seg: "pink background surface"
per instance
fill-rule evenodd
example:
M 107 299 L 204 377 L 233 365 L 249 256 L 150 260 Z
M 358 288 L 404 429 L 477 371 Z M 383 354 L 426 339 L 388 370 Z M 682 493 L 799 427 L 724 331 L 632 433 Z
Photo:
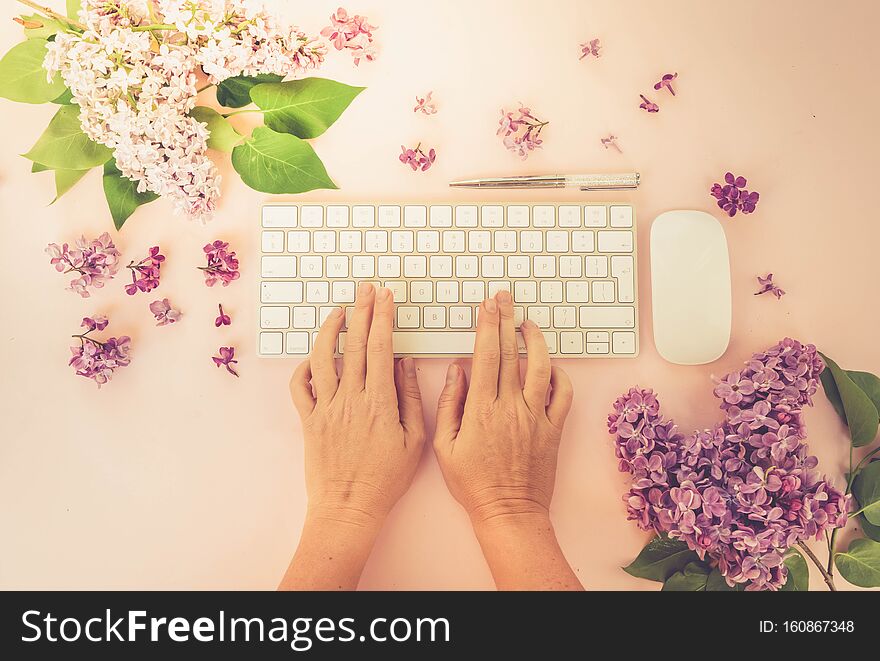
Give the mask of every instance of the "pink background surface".
M 349 7 L 379 24 L 380 59 L 355 68 L 347 55 L 333 53 L 320 75 L 368 87 L 336 125 L 314 143 L 341 191 L 313 192 L 299 201 L 628 201 L 638 209 L 642 351 L 638 360 L 560 361 L 576 385 L 576 405 L 565 429 L 553 513 L 562 548 L 586 587 L 655 590 L 659 585 L 630 577 L 619 569 L 635 556 L 649 536 L 625 520 L 624 490 L 604 421 L 613 398 L 634 383 L 657 389 L 665 411 L 685 427 L 708 426 L 719 416 L 710 381 L 785 335 L 816 344 L 846 367 L 878 372 L 876 281 L 880 226 L 876 221 L 878 93 L 874 68 L 880 49 L 872 33 L 880 14 L 875 3 L 800 1 L 720 3 L 463 1 L 428 3 L 374 0 Z M 158 242 L 168 257 L 158 295 L 169 297 L 185 314 L 177 326 L 156 328 L 147 307 L 154 294 L 124 295 L 122 276 L 87 301 L 67 291 L 43 252 L 45 245 L 112 229 L 96 171 L 54 205 L 51 175 L 31 175 L 23 158 L 55 110 L 49 106 L 28 106 L 0 100 L 4 128 L 0 162 L 0 299 L 3 303 L 0 349 L 0 588 L 274 588 L 296 546 L 305 507 L 300 430 L 286 387 L 294 361 L 258 359 L 254 354 L 259 206 L 274 199 L 245 188 L 221 154 L 224 195 L 215 220 L 204 227 L 174 216 L 162 200 L 138 212 L 116 238 L 127 262 Z M 656 214 L 679 207 L 717 212 L 707 188 L 729 169 L 745 175 L 762 196 L 756 214 L 723 221 L 732 254 L 734 315 L 731 346 L 717 363 L 698 367 L 676 367 L 658 358 L 651 333 L 648 229 Z M 432 453 L 426 452 L 411 490 L 391 514 L 364 573 L 362 589 L 491 589 L 491 579 L 463 512 L 447 493 Z M 449 179 L 493 174 L 640 170 L 644 183 L 636 194 L 471 194 L 447 189 Z M 112 332 L 132 335 L 134 362 L 101 391 L 67 367 L 69 336 L 86 313 L 110 315 Z M 507 154 L 494 134 L 499 110 L 521 101 L 548 121 L 545 148 L 524 164 Z M 811 447 L 825 470 L 841 484 L 847 453 L 846 433 L 822 394 L 807 415 Z M 203 243 L 216 238 L 230 240 L 243 260 L 243 279 L 226 289 L 206 289 L 197 270 Z M 336 2 L 275 2 L 285 15 L 315 33 L 324 25 Z M 438 149 L 437 165 L 427 174 L 414 174 L 396 161 L 400 145 L 421 141 Z M 429 429 L 447 360 L 418 361 Z M 239 347 L 241 380 L 214 368 L 209 358 L 221 344 Z M 782 301 L 753 295 L 756 275 L 771 271 L 788 294 Z M 433 90 L 441 112 L 430 119 L 412 114 L 415 95 Z M 21 37 L 5 2 L 0 39 L 3 52 Z M 603 58 L 578 61 L 578 44 L 596 36 L 604 43 Z M 676 98 L 649 88 L 666 71 L 679 71 Z M 654 116 L 638 110 L 638 93 L 651 91 L 662 110 Z M 233 326 L 218 331 L 212 324 L 218 301 L 233 315 Z M 599 137 L 616 134 L 625 154 L 603 150 Z

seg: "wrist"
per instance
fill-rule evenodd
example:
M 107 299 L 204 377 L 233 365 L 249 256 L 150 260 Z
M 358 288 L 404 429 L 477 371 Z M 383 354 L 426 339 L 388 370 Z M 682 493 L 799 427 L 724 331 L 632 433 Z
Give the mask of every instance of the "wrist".
M 525 525 L 533 525 L 549 521 L 549 507 L 543 503 L 543 499 L 527 496 L 499 495 L 490 499 L 473 505 L 468 512 L 469 516 L 474 527 L 517 527 Z
M 366 510 L 349 504 L 329 503 L 310 503 L 306 512 L 305 527 L 310 528 L 332 529 L 335 534 L 343 534 L 349 536 L 375 536 L 383 524 L 385 516 L 370 510 Z

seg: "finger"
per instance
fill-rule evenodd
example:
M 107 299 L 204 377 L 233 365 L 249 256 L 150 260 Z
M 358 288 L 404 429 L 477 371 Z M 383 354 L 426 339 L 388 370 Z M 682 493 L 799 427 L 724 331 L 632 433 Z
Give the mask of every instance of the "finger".
M 425 437 L 424 420 L 421 397 L 414 358 L 406 357 L 399 361 L 394 367 L 400 420 L 404 430 L 405 441 L 421 445 Z
M 448 369 L 445 384 L 439 398 L 434 439 L 434 449 L 442 450 L 449 446 L 456 438 L 460 430 L 464 407 L 468 390 L 467 379 L 462 368 L 455 364 L 451 364 Z
M 371 283 L 363 282 L 358 286 L 354 309 L 347 330 L 343 355 L 343 370 L 341 382 L 344 387 L 363 391 L 365 381 L 366 367 L 366 350 L 372 317 L 375 294 L 375 288 Z
M 311 414 L 315 406 L 316 402 L 314 397 L 311 383 L 312 375 L 309 361 L 305 360 L 300 363 L 295 370 L 291 378 L 289 386 L 292 399 L 302 421 Z
M 548 419 L 556 427 L 561 429 L 563 426 L 572 404 L 573 396 L 573 387 L 569 378 L 565 372 L 560 368 L 553 366 L 551 370 L 550 383 L 551 390 L 549 403 L 546 410 Z
M 312 352 L 309 361 L 315 393 L 318 399 L 333 398 L 338 387 L 338 379 L 334 357 L 337 345 L 338 336 L 344 322 L 344 312 L 342 308 L 337 308 L 329 315 L 322 325 L 315 340 Z
M 493 401 L 497 396 L 500 354 L 499 343 L 499 323 L 500 319 L 497 302 L 493 299 L 488 299 L 483 302 L 479 312 L 476 332 L 471 379 L 471 386 L 475 400 L 484 400 Z
M 387 390 L 394 390 L 394 357 L 392 343 L 392 333 L 394 313 L 394 304 L 391 292 L 388 288 L 382 287 L 376 292 L 373 310 L 372 324 L 370 328 L 367 349 L 367 365 L 366 388 L 374 392 L 381 392 Z
M 532 412 L 539 412 L 545 407 L 547 400 L 547 394 L 550 383 L 551 365 L 545 338 L 543 334 L 535 323 L 530 320 L 525 320 L 521 327 L 527 350 L 527 364 L 523 392 L 524 399 Z
M 520 393 L 522 387 L 520 377 L 519 356 L 516 339 L 516 329 L 514 323 L 513 299 L 509 291 L 501 291 L 496 294 L 496 299 L 498 303 L 500 318 L 499 341 L 500 346 L 499 395 L 511 395 Z

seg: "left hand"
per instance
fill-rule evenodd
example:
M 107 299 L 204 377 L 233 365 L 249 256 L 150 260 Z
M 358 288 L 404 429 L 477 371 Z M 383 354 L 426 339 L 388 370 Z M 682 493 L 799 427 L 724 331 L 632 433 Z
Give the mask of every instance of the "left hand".
M 413 358 L 404 358 L 395 364 L 392 345 L 392 331 L 395 308 L 391 292 L 386 288 L 375 289 L 369 282 L 359 286 L 354 309 L 345 339 L 342 374 L 337 376 L 334 352 L 345 317 L 341 308 L 330 315 L 320 329 L 311 356 L 296 369 L 290 384 L 292 397 L 302 422 L 304 434 L 306 482 L 309 516 L 336 520 L 363 526 L 379 524 L 410 485 L 421 455 L 425 439 L 424 422 L 419 388 Z

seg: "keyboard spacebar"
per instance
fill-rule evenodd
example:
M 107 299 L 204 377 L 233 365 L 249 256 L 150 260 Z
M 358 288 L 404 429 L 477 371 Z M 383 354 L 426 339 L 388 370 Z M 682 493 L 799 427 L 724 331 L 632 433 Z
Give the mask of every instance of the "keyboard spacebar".
M 394 353 L 399 354 L 471 354 L 474 348 L 475 332 L 461 331 L 443 331 L 439 332 L 425 331 L 401 331 L 393 333 L 393 341 Z

